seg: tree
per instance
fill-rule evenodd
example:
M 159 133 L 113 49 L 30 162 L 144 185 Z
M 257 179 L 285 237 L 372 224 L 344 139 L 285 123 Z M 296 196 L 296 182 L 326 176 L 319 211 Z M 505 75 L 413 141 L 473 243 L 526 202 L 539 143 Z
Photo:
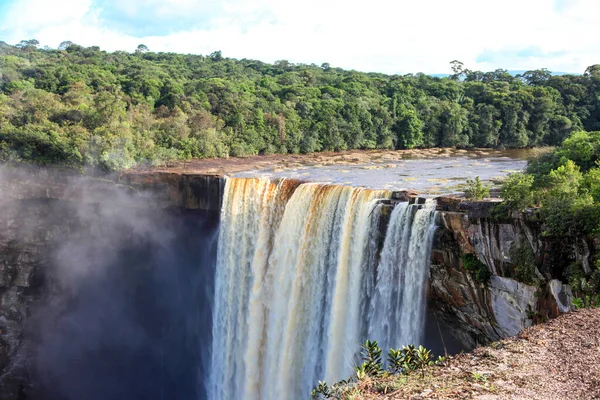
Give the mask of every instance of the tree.
M 467 179 L 466 186 L 464 191 L 465 195 L 468 199 L 475 200 L 481 200 L 490 196 L 490 192 L 489 187 L 483 184 L 478 176 L 474 179 Z
M 586 68 L 584 75 L 584 76 L 589 77 L 600 77 L 600 64 L 596 64 Z
M 459 80 L 464 77 L 466 76 L 469 71 L 465 69 L 464 68 L 464 64 L 458 60 L 454 60 L 450 62 L 452 71 L 453 71 L 453 75 L 451 75 L 451 79 L 455 80 Z
M 136 49 L 135 52 L 138 53 L 145 53 L 149 52 L 149 48 L 147 46 L 143 44 L 139 44 Z
M 216 61 L 218 62 L 223 60 L 222 52 L 219 50 L 220 51 L 215 51 L 208 56 L 214 61 Z
M 521 77 L 528 85 L 538 86 L 546 84 L 552 75 L 550 71 L 545 68 L 541 68 L 543 69 L 526 71 Z
M 71 46 L 75 44 L 71 41 L 64 41 L 60 43 L 58 47 L 58 50 L 66 50 Z
M 36 50 L 39 44 L 39 41 L 35 39 L 31 39 L 29 40 L 21 40 L 19 44 L 15 45 L 15 47 L 27 50 Z

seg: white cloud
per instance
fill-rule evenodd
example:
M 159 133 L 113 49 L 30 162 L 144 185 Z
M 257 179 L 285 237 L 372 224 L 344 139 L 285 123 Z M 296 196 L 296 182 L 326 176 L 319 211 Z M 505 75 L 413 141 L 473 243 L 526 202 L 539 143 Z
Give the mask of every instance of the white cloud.
M 152 51 L 173 51 L 206 54 L 221 49 L 226 57 L 252 58 L 270 62 L 280 59 L 317 64 L 324 62 L 345 68 L 392 73 L 424 72 L 429 73 L 449 72 L 449 61 L 456 59 L 463 61 L 468 68 L 487 70 L 499 68 L 516 69 L 548 68 L 557 71 L 582 72 L 589 65 L 600 62 L 596 57 L 600 52 L 600 3 L 595 0 L 562 0 L 561 7 L 555 7 L 555 0 L 506 0 L 502 3 L 477 0 L 448 1 L 444 0 L 372 0 L 368 1 L 314 0 L 297 1 L 275 0 L 230 0 L 223 2 L 185 0 L 167 1 L 120 0 L 116 9 L 133 17 L 140 8 L 152 8 L 158 25 L 163 17 L 197 13 L 199 18 L 208 21 L 201 29 L 183 30 L 168 35 L 135 37 L 107 28 L 89 0 L 61 0 L 61 7 L 50 7 L 45 0 L 21 0 L 15 4 L 3 22 L 0 39 L 15 43 L 22 39 L 36 38 L 45 44 L 55 47 L 65 39 L 83 45 L 98 45 L 104 49 L 133 51 L 138 43 L 145 43 Z M 531 56 L 524 55 L 524 49 L 536 49 Z M 482 54 L 495 55 L 486 59 Z

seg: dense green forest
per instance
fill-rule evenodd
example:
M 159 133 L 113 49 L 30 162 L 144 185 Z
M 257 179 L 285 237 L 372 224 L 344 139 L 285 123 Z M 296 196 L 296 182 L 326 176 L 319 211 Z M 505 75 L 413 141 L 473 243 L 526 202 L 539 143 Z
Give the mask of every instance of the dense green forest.
M 328 65 L 296 65 L 283 60 L 270 64 L 254 60 L 225 58 L 219 51 L 206 56 L 151 52 L 141 44 L 134 53 L 103 51 L 97 47 L 83 47 L 66 41 L 57 49 L 39 49 L 34 39 L 12 47 L 0 41 L 0 161 L 31 161 L 43 164 L 60 164 L 78 168 L 89 166 L 111 170 L 127 168 L 140 163 L 162 164 L 170 161 L 201 157 L 220 157 L 275 153 L 306 153 L 331 150 L 447 146 L 470 147 L 519 147 L 558 144 L 573 131 L 600 129 L 600 65 L 591 66 L 581 75 L 554 76 L 544 69 L 513 76 L 503 69 L 490 72 L 470 71 L 457 61 L 451 63 L 454 74 L 444 79 L 423 74 L 389 75 L 342 70 Z

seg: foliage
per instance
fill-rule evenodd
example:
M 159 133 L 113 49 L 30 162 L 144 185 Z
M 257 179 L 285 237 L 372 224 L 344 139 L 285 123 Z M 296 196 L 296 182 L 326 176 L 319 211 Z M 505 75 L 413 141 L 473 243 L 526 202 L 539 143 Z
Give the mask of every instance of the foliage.
M 368 378 L 375 378 L 387 375 L 388 373 L 395 374 L 407 374 L 413 371 L 421 371 L 422 378 L 426 367 L 438 363 L 444 362 L 444 357 L 439 357 L 437 361 L 433 360 L 432 352 L 421 345 L 417 348 L 413 345 L 405 346 L 401 349 L 390 349 L 387 358 L 389 366 L 389 372 L 384 369 L 382 361 L 382 351 L 377 342 L 368 340 L 362 346 L 362 357 L 363 363 L 355 368 L 355 375 L 347 380 L 338 382 L 331 386 L 320 380 L 316 387 L 312 390 L 311 395 L 313 399 L 338 399 L 353 389 L 351 385 L 354 380 L 360 381 Z M 389 384 L 381 389 L 385 392 L 389 388 Z
M 467 199 L 476 200 L 481 200 L 490 196 L 490 190 L 488 186 L 484 186 L 478 175 L 474 180 L 472 179 L 467 179 L 466 184 L 464 191 Z
M 507 179 L 502 186 L 501 191 L 501 196 L 504 200 L 504 204 L 511 209 L 522 211 L 526 208 L 534 204 L 534 200 L 532 188 L 534 178 L 532 175 L 521 173 L 515 173 L 509 175 Z
M 600 260 L 597 260 L 591 273 L 586 273 L 580 262 L 572 263 L 565 271 L 565 277 L 572 289 L 575 297 L 572 302 L 573 306 L 576 308 L 596 307 L 600 306 Z
M 476 281 L 483 284 L 487 284 L 490 279 L 492 274 L 487 265 L 482 262 L 473 254 L 464 254 L 462 257 L 463 266 L 471 275 Z
M 534 253 L 528 243 L 515 243 L 510 246 L 509 253 L 512 263 L 515 265 L 516 279 L 521 282 L 531 285 L 539 284 L 539 279 L 537 275 L 536 262 Z
M 585 305 L 583 299 L 579 298 L 574 298 L 572 302 L 572 303 L 575 308 L 576 309 L 580 309 L 585 308 Z
M 133 53 L 119 51 L 111 53 L 65 41 L 56 49 L 39 49 L 37 39 L 22 40 L 17 46 L 1 46 L 0 58 L 0 160 L 64 165 L 77 168 L 123 169 L 139 163 L 164 164 L 192 158 L 242 156 L 273 153 L 306 153 L 331 150 L 447 146 L 470 147 L 515 147 L 560 144 L 570 133 L 584 129 L 593 130 L 600 126 L 600 108 L 597 103 L 600 87 L 597 74 L 551 76 L 546 70 L 532 71 L 514 77 L 501 70 L 489 72 L 471 71 L 458 61 L 451 63 L 455 74 L 447 78 L 432 77 L 420 73 L 401 76 L 349 71 L 324 65 L 293 64 L 283 60 L 270 64 L 254 60 L 226 58 L 219 50 L 207 56 L 154 52 L 141 43 Z M 546 166 L 553 170 L 561 157 L 579 157 L 581 172 L 594 168 L 599 146 L 590 146 L 585 136 L 573 136 L 556 159 L 549 160 Z
M 576 131 L 566 138 L 561 146 L 530 162 L 525 173 L 510 175 L 500 191 L 505 201 L 498 208 L 502 208 L 506 211 L 522 211 L 531 206 L 535 207 L 537 217 L 543 224 L 543 236 L 548 237 L 557 237 L 571 239 L 582 237 L 594 237 L 600 234 L 600 169 L 597 165 L 600 161 L 600 132 Z
M 367 340 L 365 344 L 362 345 L 363 353 L 363 363 L 357 367 L 357 375 L 375 377 L 384 373 L 382 358 L 382 350 L 378 345 L 378 341 L 373 341 Z

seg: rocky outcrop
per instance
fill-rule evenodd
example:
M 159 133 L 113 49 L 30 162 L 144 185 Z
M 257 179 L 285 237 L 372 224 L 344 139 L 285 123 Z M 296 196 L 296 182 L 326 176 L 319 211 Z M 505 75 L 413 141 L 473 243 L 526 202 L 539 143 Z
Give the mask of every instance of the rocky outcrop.
M 220 212 L 224 182 L 224 178 L 217 175 L 205 175 L 163 172 L 157 173 L 129 172 L 119 176 L 118 182 L 139 191 L 152 194 L 152 198 L 157 207 L 163 208 L 168 207 L 177 207 L 192 210 L 204 210 L 216 212 Z
M 142 174 L 114 176 L 99 178 L 85 177 L 66 171 L 37 169 L 23 170 L 1 169 L 0 174 L 0 400 L 9 400 L 37 398 L 30 386 L 35 347 L 27 344 L 34 342 L 30 324 L 42 307 L 55 299 L 54 293 L 62 291 L 59 284 L 60 273 L 56 269 L 55 257 L 58 250 L 68 241 L 76 241 L 79 232 L 89 232 L 96 228 L 92 219 L 85 213 L 99 204 L 114 204 L 125 207 L 132 211 L 114 210 L 118 213 L 134 215 L 137 209 L 170 209 L 175 214 L 185 211 L 188 218 L 196 218 L 196 214 L 209 213 L 213 219 L 217 218 L 221 200 L 221 178 L 214 176 L 192 176 L 172 174 L 164 174 L 153 177 Z M 112 212 L 110 206 L 101 212 Z M 144 225 L 139 229 L 149 229 Z
M 571 244 L 550 242 L 544 239 L 537 222 L 528 220 L 527 215 L 515 215 L 507 221 L 496 220 L 490 216 L 491 202 L 462 202 L 457 206 L 452 204 L 454 211 L 439 211 L 438 224 L 432 252 L 429 304 L 439 317 L 454 328 L 454 333 L 462 342 L 471 346 L 514 335 L 531 324 L 552 318 L 571 309 L 572 294 L 569 286 L 561 282 L 564 270 L 569 263 L 589 257 L 590 250 L 577 252 Z M 465 268 L 465 257 L 471 257 L 477 268 L 486 270 L 480 275 Z M 532 256 L 524 261 L 514 259 L 515 249 Z
M 124 193 L 138 197 L 145 207 L 170 208 L 168 207 L 215 212 L 220 212 L 224 180 L 220 175 L 204 175 L 169 172 L 128 171 L 122 174 L 113 174 L 100 177 L 84 176 L 68 170 L 31 168 L 12 169 L 5 167 L 0 170 L 0 197 L 14 199 L 51 199 L 83 203 L 98 202 L 114 193 L 115 185 Z

